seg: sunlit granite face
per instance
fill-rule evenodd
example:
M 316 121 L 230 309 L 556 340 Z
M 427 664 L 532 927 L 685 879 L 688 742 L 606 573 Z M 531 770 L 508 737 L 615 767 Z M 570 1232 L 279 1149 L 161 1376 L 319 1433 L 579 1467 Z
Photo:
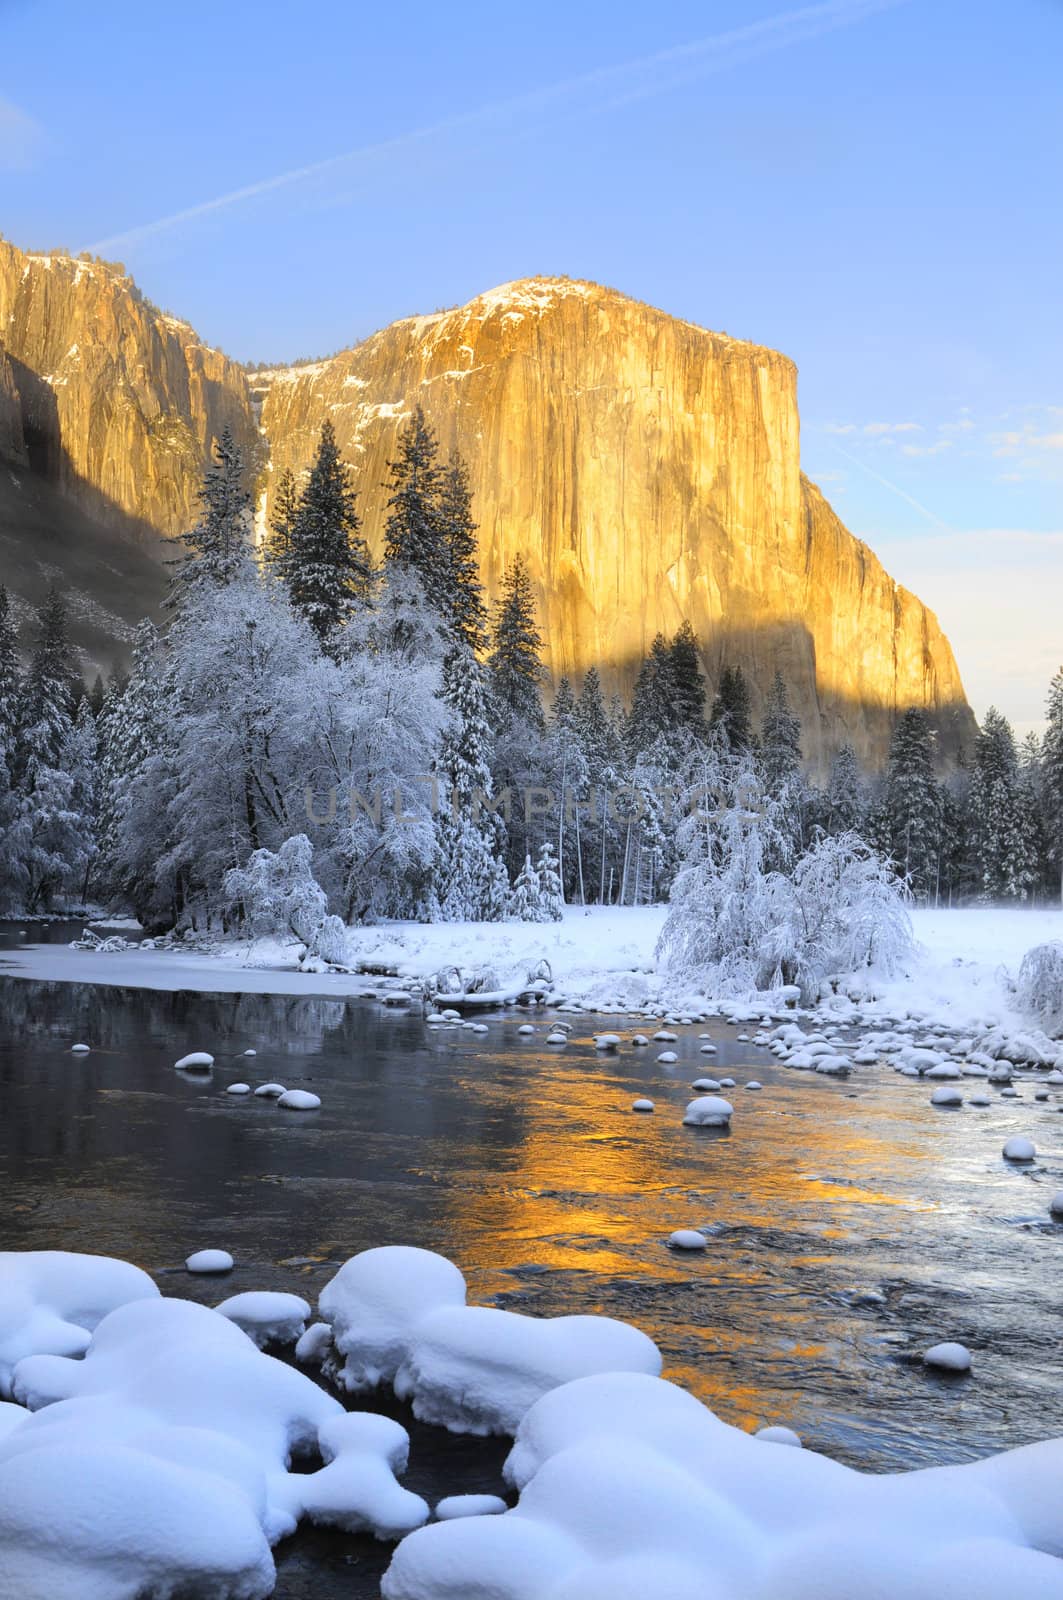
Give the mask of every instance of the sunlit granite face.
M 533 278 L 504 286 L 451 311 L 399 321 L 330 360 L 249 375 L 178 320 L 153 308 L 120 269 L 60 256 L 28 256 L 0 242 L 0 340 L 9 355 L 0 372 L 0 447 L 59 482 L 97 516 L 113 512 L 171 536 L 190 526 L 209 441 L 228 425 L 248 457 L 259 488 L 259 528 L 282 469 L 305 470 L 327 416 L 353 469 L 368 542 L 381 553 L 388 467 L 399 429 L 419 402 L 448 452 L 457 447 L 469 462 L 485 584 L 493 596 L 518 551 L 526 555 L 536 587 L 550 677 L 600 666 L 607 691 L 627 692 L 655 634 L 691 620 L 711 683 L 725 664 L 740 664 L 750 679 L 756 713 L 778 667 L 802 721 L 805 756 L 820 773 L 836 745 L 848 739 L 867 763 L 883 759 L 895 710 L 917 704 L 935 714 L 946 753 L 974 730 L 956 664 L 933 614 L 891 580 L 871 551 L 852 537 L 801 472 L 795 366 L 779 353 L 699 328 L 594 284 Z

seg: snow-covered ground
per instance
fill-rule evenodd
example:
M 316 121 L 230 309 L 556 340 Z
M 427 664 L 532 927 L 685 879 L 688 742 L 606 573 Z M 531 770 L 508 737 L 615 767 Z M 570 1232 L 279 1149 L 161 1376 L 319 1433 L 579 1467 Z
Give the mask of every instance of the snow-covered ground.
M 138 948 L 117 952 L 78 951 L 64 946 L 29 947 L 0 954 L 0 972 L 20 977 L 173 990 L 343 996 L 371 993 L 395 980 L 405 984 L 423 981 L 453 965 L 465 976 L 489 969 L 500 988 L 520 986 L 541 960 L 549 962 L 555 989 L 566 998 L 605 1010 L 636 1009 L 656 1004 L 663 990 L 653 954 L 667 908 L 568 907 L 562 923 L 437 924 L 395 923 L 349 930 L 350 964 L 371 969 L 368 974 L 300 971 L 296 946 L 266 939 L 220 944 L 210 953 Z M 1052 939 L 1063 940 L 1063 910 L 970 909 L 922 910 L 912 914 L 920 955 L 905 975 L 872 983 L 884 1014 L 926 1016 L 962 1029 L 1015 1018 L 1009 987 L 1027 950 Z

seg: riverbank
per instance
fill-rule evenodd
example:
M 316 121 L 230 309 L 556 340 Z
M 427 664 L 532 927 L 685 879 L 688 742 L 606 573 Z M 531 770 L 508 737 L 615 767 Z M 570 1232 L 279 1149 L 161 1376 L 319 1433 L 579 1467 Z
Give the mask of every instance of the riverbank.
M 560 923 L 437 924 L 395 923 L 349 929 L 351 972 L 305 971 L 299 965 L 297 945 L 271 939 L 219 942 L 208 952 L 136 947 L 118 951 L 75 950 L 66 945 L 27 945 L 0 953 L 0 975 L 39 980 L 206 993 L 356 997 L 431 983 L 435 975 L 455 966 L 464 979 L 477 975 L 488 989 L 518 987 L 545 960 L 555 992 L 567 1001 L 603 1011 L 637 1010 L 661 1004 L 662 984 L 653 953 L 668 908 L 569 907 Z M 912 916 L 919 952 L 907 971 L 890 979 L 871 978 L 874 1005 L 886 1016 L 926 1017 L 961 1029 L 1018 1023 L 1009 987 L 1028 948 L 1063 936 L 1063 910 L 971 908 L 960 910 L 916 910 Z

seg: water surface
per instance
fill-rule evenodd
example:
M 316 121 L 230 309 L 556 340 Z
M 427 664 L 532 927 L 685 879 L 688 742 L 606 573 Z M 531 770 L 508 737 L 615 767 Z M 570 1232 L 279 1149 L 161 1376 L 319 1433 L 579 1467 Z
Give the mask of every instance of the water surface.
M 656 1063 L 659 1046 L 603 1057 L 592 1048 L 593 1019 L 581 1019 L 563 1052 L 516 1032 L 527 1012 L 490 1016 L 488 1034 L 427 1028 L 419 1015 L 356 1000 L 167 993 L 0 979 L 0 1248 L 61 1248 L 114 1254 L 146 1267 L 166 1291 L 213 1303 L 244 1288 L 289 1288 L 312 1300 L 342 1260 L 371 1244 L 412 1243 L 448 1253 L 468 1275 L 471 1298 L 541 1315 L 598 1310 L 635 1322 L 659 1342 L 669 1374 L 738 1426 L 790 1423 L 812 1447 L 873 1471 L 965 1459 L 1063 1431 L 1063 1371 L 1059 1327 L 1063 1227 L 1048 1220 L 1049 1199 L 1063 1184 L 1063 1095 L 1039 1104 L 1026 1084 L 1022 1099 L 948 1114 L 929 1108 L 929 1086 L 901 1079 L 887 1067 L 861 1069 L 848 1083 L 788 1071 L 717 1023 L 718 1056 L 699 1055 L 698 1028 L 681 1028 L 676 1067 Z M 368 1541 L 308 1532 L 279 1549 L 280 1596 L 372 1595 L 387 1554 Z M 494 1488 L 505 1448 L 416 1427 L 409 1485 L 427 1496 Z M 680 1125 L 693 1078 L 706 1074 L 736 1077 L 734 1131 L 722 1136 Z M 224 1094 L 227 1083 L 274 1079 L 321 1095 L 320 1113 L 283 1113 L 272 1101 Z M 948 1337 L 973 1348 L 976 1376 L 966 1382 L 928 1376 L 915 1360 L 928 1345 Z M 184 1256 L 207 1245 L 230 1249 L 238 1265 L 222 1282 L 186 1275 Z M 663 1243 L 671 1229 L 705 1227 L 712 1237 L 704 1257 L 674 1255 Z M 1006 1136 L 1032 1136 L 1040 1154 L 1033 1171 L 1008 1167 L 999 1156 Z M 175 1073 L 174 1061 L 197 1048 L 217 1057 L 207 1078 Z M 657 1102 L 654 1116 L 632 1115 L 630 1101 L 645 1093 Z M 93 1046 L 88 1057 L 69 1053 L 78 1040 Z M 625 1035 L 645 1024 L 609 1022 Z

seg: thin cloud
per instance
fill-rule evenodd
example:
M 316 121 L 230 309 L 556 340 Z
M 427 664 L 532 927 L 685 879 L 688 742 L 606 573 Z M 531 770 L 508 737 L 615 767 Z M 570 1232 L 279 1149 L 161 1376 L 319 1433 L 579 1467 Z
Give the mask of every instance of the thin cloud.
M 909 421 L 897 423 L 877 422 L 870 422 L 864 425 L 863 432 L 870 436 L 881 436 L 921 431 L 920 424 Z
M 831 447 L 840 455 L 898 497 L 907 503 L 930 523 L 944 530 L 948 530 L 948 524 L 928 508 L 899 486 L 872 468 L 868 464 L 844 449 L 834 442 Z
M 580 115 L 599 114 L 660 94 L 759 57 L 832 32 L 905 4 L 908 0 L 825 0 L 821 3 L 782 13 L 730 31 L 689 42 L 621 65 L 602 68 L 408 132 L 277 174 L 184 208 L 169 215 L 95 241 L 86 248 L 97 254 L 108 254 L 207 216 L 224 212 L 243 203 L 315 180 L 343 175 L 343 169 L 354 165 L 373 166 L 452 132 L 479 127 L 499 119 L 516 120 L 582 99 Z
M 43 139 L 43 131 L 39 123 L 14 103 L 0 96 L 0 170 L 13 171 L 25 170 L 32 165 Z

